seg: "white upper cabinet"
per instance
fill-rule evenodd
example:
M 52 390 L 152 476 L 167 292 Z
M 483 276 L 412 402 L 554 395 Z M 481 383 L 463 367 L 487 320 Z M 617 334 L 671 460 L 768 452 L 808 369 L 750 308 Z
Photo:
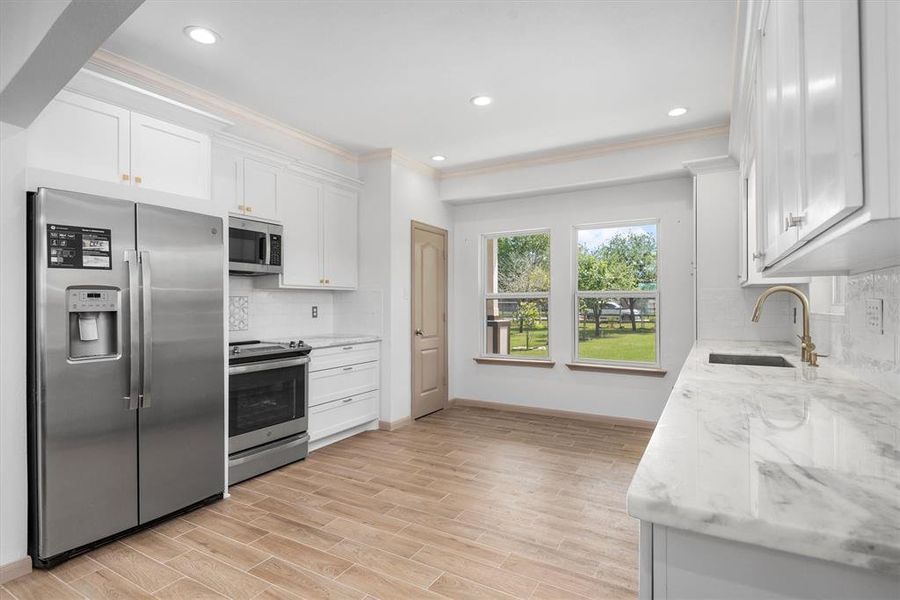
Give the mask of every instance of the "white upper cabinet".
M 278 182 L 280 175 L 281 168 L 260 161 L 243 158 L 243 201 L 242 212 L 247 215 L 263 219 L 278 220 Z
M 859 8 L 856 2 L 837 2 L 805 1 L 803 5 L 803 50 L 805 77 L 805 196 L 800 216 L 799 233 L 801 239 L 808 239 L 863 205 L 859 30 Z
M 323 283 L 323 267 L 321 257 L 321 228 L 322 187 L 320 183 L 308 180 L 292 174 L 287 174 L 279 179 L 278 198 L 279 216 L 284 228 L 283 243 L 283 273 L 281 277 L 281 285 L 293 287 L 321 287 Z
M 136 113 L 131 113 L 131 178 L 134 185 L 154 190 L 203 198 L 209 198 L 210 178 L 210 141 L 208 136 L 197 132 Z
M 61 91 L 37 118 L 29 129 L 28 164 L 35 167 L 106 181 L 128 183 L 130 179 L 130 111 L 67 91 Z
M 357 245 L 358 231 L 358 196 L 356 192 L 329 186 L 325 191 L 323 202 L 323 275 L 327 286 L 338 288 L 353 288 L 357 287 L 358 267 Z
M 777 277 L 844 273 L 896 265 L 900 259 L 900 193 L 891 182 L 897 175 L 898 128 L 890 129 L 900 118 L 900 52 L 896 51 L 900 34 L 900 3 L 869 1 L 774 0 L 740 4 L 748 13 L 742 78 L 744 82 L 735 101 L 734 130 L 743 136 L 733 140 L 745 178 L 755 163 L 755 185 L 744 184 L 748 192 L 748 230 L 756 229 L 756 249 L 752 235 L 746 235 L 747 255 L 760 257 L 749 268 L 761 273 L 765 282 Z
M 100 181 L 111 182 L 207 200 L 210 194 L 210 141 L 207 135 L 84 96 L 63 89 L 28 129 L 28 166 Z

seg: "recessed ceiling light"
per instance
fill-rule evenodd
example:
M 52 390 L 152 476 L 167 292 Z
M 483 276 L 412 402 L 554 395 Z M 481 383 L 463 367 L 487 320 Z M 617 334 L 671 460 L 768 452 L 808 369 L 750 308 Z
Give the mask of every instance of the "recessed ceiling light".
M 688 111 L 688 109 L 684 107 L 675 107 L 668 111 L 668 116 L 673 117 L 677 117 L 685 115 Z
M 486 106 L 492 103 L 493 99 L 489 96 L 481 95 L 471 97 L 470 101 L 473 105 L 478 106 Z
M 436 161 L 438 162 L 446 160 L 446 157 L 442 155 L 435 155 L 430 158 L 434 161 Z
M 206 45 L 210 45 L 216 43 L 220 37 L 217 33 L 207 28 L 199 26 L 189 26 L 184 28 L 184 33 L 195 42 Z

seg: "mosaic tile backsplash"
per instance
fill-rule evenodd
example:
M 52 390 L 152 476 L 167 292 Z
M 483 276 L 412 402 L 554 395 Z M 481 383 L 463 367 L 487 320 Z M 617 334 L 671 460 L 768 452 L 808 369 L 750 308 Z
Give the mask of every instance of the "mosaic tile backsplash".
M 245 331 L 249 329 L 249 296 L 229 296 L 229 331 Z
M 844 314 L 813 314 L 811 318 L 811 334 L 819 352 L 830 356 L 820 362 L 824 366 L 832 364 L 848 371 L 891 395 L 900 398 L 900 266 L 848 276 L 846 285 Z M 874 331 L 866 326 L 866 299 L 883 299 L 883 333 Z

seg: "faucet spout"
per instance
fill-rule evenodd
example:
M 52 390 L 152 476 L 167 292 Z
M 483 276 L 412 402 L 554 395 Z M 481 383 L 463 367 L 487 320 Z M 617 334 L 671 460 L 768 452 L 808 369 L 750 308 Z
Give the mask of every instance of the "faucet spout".
M 815 346 L 812 341 L 810 334 L 810 311 L 808 299 L 804 293 L 795 287 L 784 285 L 777 285 L 766 290 L 760 295 L 755 304 L 751 318 L 753 322 L 758 322 L 762 313 L 762 308 L 766 300 L 773 294 L 779 292 L 789 293 L 797 297 L 801 301 L 803 315 L 802 326 L 803 333 L 801 337 L 801 357 L 803 361 L 808 363 L 812 366 L 817 366 L 817 356 L 815 352 Z

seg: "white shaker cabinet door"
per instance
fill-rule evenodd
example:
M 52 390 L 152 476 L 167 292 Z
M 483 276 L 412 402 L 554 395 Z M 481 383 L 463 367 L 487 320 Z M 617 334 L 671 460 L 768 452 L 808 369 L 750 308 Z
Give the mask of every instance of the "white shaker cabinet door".
M 106 181 L 128 183 L 130 178 L 129 139 L 130 135 L 129 110 L 65 91 L 61 91 L 36 119 L 29 129 L 28 166 Z
M 209 198 L 210 180 L 210 140 L 207 135 L 136 113 L 131 113 L 131 140 L 132 184 L 138 187 L 205 199 Z
M 281 175 L 279 168 L 268 164 L 245 158 L 243 162 L 243 212 L 249 216 L 273 220 L 278 219 L 278 180 Z
M 758 154 L 761 166 L 759 179 L 760 185 L 758 200 L 761 204 L 758 210 L 760 217 L 760 246 L 763 251 L 763 264 L 768 265 L 777 260 L 779 236 L 783 228 L 779 179 L 778 151 L 780 142 L 779 119 L 780 94 L 779 87 L 777 20 L 778 3 L 770 3 L 760 38 L 760 48 L 758 82 L 758 100 L 760 124 L 760 139 L 758 147 Z
M 213 200 L 227 213 L 242 214 L 241 181 L 241 157 L 229 148 L 213 144 L 212 152 L 211 179 L 211 192 Z
M 357 239 L 358 235 L 358 195 L 354 192 L 334 187 L 326 187 L 323 201 L 323 242 L 324 274 L 326 287 L 343 288 L 356 288 L 358 275 Z
M 827 2 L 805 0 L 803 4 L 803 46 L 805 77 L 805 116 L 806 192 L 800 227 L 800 239 L 810 238 L 863 205 L 859 24 L 859 6 L 857 1 Z
M 801 57 L 801 0 L 780 0 L 769 5 L 773 7 L 777 5 L 777 16 L 776 32 L 778 43 L 779 104 L 778 111 L 779 142 L 777 159 L 778 163 L 778 191 L 781 203 L 780 220 L 783 225 L 777 238 L 777 257 L 783 256 L 796 245 L 799 237 L 798 228 L 804 190 L 803 117 L 803 83 Z
M 279 178 L 278 196 L 279 200 L 279 209 L 278 216 L 284 228 L 283 239 L 283 272 L 281 282 L 284 286 L 319 287 L 323 285 L 321 250 L 321 184 L 290 174 L 286 174 Z

